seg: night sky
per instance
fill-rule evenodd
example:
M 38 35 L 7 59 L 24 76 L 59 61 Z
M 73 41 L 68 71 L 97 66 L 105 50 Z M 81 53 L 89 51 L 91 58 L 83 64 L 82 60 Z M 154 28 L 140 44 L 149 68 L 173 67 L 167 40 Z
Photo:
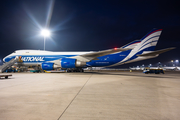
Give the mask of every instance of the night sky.
M 170 64 L 170 60 L 180 59 L 180 5 L 178 0 L 135 0 L 131 1 L 127 0 L 126 1 L 120 0 L 56 0 L 54 4 L 53 13 L 50 21 L 49 28 L 51 31 L 51 37 L 46 40 L 46 50 L 51 51 L 96 51 L 110 49 L 116 47 L 120 47 L 134 40 L 140 39 L 154 28 L 159 28 L 163 30 L 156 48 L 156 50 L 172 47 L 176 47 L 176 49 L 160 55 L 159 57 L 139 62 L 129 64 L 119 67 L 135 66 L 145 64 L 156 64 L 157 62 L 161 62 L 165 64 Z M 0 57 L 1 61 L 7 55 L 17 50 L 26 49 L 30 49 L 43 50 L 44 41 L 43 40 L 43 36 L 40 35 L 41 29 L 47 25 L 47 17 L 51 2 L 50 0 L 1 0 L 0 4 Z

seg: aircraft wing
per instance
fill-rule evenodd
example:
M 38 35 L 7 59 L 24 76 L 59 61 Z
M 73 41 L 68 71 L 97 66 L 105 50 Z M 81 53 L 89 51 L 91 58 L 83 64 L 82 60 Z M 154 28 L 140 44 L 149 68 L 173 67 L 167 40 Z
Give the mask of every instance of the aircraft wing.
M 172 48 L 161 49 L 163 50 L 154 51 L 152 52 L 139 55 L 136 56 L 139 56 L 145 57 L 150 56 L 155 56 L 165 52 L 169 51 L 173 49 L 175 49 L 175 47 L 170 47 Z
M 132 48 L 114 48 L 116 49 L 111 49 L 95 52 L 93 52 L 81 55 L 77 56 L 70 57 L 70 58 L 74 58 L 80 61 L 88 62 L 92 60 L 98 60 L 97 56 L 98 57 L 99 57 L 111 54 L 123 51 L 129 50 Z

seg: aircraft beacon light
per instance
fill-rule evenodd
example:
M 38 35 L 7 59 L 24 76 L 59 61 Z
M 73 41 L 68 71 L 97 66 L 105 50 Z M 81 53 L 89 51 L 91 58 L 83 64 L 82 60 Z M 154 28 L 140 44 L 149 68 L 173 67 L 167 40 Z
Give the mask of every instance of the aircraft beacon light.
M 117 50 L 117 48 L 114 48 L 114 50 Z

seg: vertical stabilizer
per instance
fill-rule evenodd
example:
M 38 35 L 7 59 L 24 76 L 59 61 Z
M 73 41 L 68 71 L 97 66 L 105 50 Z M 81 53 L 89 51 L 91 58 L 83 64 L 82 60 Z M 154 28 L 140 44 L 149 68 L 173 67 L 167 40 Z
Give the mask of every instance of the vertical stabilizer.
M 154 29 L 151 31 L 145 36 L 141 39 L 141 44 L 139 44 L 138 48 L 137 46 L 138 52 L 143 50 L 146 51 L 154 51 L 156 45 L 159 39 L 160 35 L 162 31 L 162 29 Z
M 151 31 L 141 39 L 141 42 L 133 49 L 129 55 L 130 58 L 136 54 L 138 53 L 139 54 L 143 53 L 145 51 L 154 51 L 156 45 L 159 39 L 160 35 L 162 31 L 162 29 L 154 29 Z
M 160 35 L 162 31 L 162 29 L 154 29 L 151 31 L 141 39 L 141 42 L 135 46 L 135 48 L 131 50 L 131 51 L 127 57 L 123 60 L 120 62 L 126 62 L 126 61 L 135 59 L 139 56 L 135 56 L 138 54 L 138 55 L 143 53 L 147 53 L 153 51 L 154 51 L 156 45 L 159 39 Z

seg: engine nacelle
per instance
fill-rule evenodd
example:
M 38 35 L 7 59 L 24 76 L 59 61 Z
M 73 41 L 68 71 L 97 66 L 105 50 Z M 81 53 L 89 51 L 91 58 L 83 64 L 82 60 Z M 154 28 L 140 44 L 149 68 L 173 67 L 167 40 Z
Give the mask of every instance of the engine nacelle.
M 82 67 L 86 65 L 86 62 L 82 62 L 75 59 L 68 58 L 64 58 L 62 59 L 61 59 L 60 63 L 62 68 L 71 68 Z
M 43 70 L 54 70 L 55 68 L 55 67 L 54 63 L 42 63 L 41 66 Z
M 82 62 L 75 59 L 67 58 L 63 58 L 59 61 L 60 63 L 61 64 L 56 63 L 58 64 L 48 62 L 44 63 L 41 64 L 41 68 L 44 70 L 53 70 L 57 68 L 66 68 L 64 69 L 69 68 L 73 68 L 82 67 L 86 65 L 86 62 Z

